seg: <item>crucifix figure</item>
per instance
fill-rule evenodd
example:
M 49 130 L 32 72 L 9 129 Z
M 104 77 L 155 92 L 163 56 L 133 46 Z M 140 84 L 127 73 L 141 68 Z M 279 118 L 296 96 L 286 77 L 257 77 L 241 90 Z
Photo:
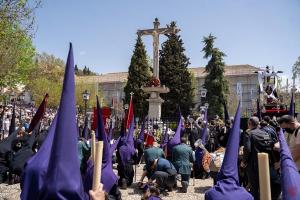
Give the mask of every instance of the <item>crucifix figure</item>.
M 153 74 L 159 81 L 159 35 L 162 34 L 168 34 L 172 33 L 175 34 L 179 32 L 181 30 L 176 27 L 169 28 L 159 28 L 160 23 L 157 17 L 155 19 L 154 23 L 153 21 L 154 27 L 153 29 L 139 30 L 138 29 L 137 34 L 141 36 L 144 35 L 152 35 L 153 37 Z
M 133 92 L 130 92 L 130 103 L 132 103 L 132 98 L 134 94 Z M 131 107 L 131 104 L 130 105 Z

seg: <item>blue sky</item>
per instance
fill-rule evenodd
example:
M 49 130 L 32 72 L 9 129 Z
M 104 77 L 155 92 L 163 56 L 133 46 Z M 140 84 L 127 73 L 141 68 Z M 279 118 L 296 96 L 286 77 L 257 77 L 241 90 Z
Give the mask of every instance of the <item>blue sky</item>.
M 294 0 L 161 0 L 61 0 L 43 0 L 43 6 L 37 12 L 37 30 L 34 43 L 38 51 L 50 53 L 65 60 L 67 53 L 68 41 L 73 43 L 76 63 L 80 66 L 87 66 L 99 73 L 127 71 L 135 42 L 137 29 L 152 28 L 155 16 L 159 18 L 162 27 L 172 21 L 176 21 L 186 49 L 186 55 L 190 57 L 191 67 L 205 66 L 209 60 L 203 59 L 202 46 L 202 38 L 210 33 L 217 37 L 216 46 L 226 53 L 225 63 L 229 65 L 236 64 L 248 64 L 260 67 L 267 65 L 273 66 L 279 70 L 283 70 L 286 76 L 290 76 L 292 66 L 300 55 L 300 0 Z M 152 58 L 152 37 L 143 37 L 148 53 Z M 163 41 L 167 38 L 163 35 L 159 40 Z

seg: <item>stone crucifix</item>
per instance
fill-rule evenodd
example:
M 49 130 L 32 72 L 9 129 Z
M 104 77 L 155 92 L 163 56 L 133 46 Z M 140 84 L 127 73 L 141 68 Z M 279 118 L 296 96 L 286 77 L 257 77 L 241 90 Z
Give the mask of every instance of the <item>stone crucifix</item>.
M 160 28 L 159 27 L 160 23 L 157 17 L 155 19 L 154 23 L 153 21 L 154 27 L 153 29 L 139 30 L 138 29 L 137 33 L 139 36 L 146 35 L 152 35 L 153 37 L 153 74 L 159 81 L 159 35 L 162 34 L 168 34 L 172 33 L 175 34 L 179 32 L 181 30 L 176 27 Z

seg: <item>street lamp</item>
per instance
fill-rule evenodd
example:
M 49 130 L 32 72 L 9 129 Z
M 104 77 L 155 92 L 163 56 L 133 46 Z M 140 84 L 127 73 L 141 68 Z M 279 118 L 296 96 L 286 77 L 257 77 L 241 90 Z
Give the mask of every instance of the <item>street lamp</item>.
M 200 88 L 200 94 L 201 98 L 205 98 L 207 93 L 207 89 L 203 88 Z
M 126 111 L 129 107 L 129 105 L 127 104 L 126 105 L 125 103 L 124 108 Z
M 205 103 L 204 105 L 207 110 L 209 106 L 209 103 Z
M 87 109 L 87 101 L 89 100 L 90 94 L 86 89 L 82 94 L 83 99 L 85 103 L 85 115 L 86 117 Z

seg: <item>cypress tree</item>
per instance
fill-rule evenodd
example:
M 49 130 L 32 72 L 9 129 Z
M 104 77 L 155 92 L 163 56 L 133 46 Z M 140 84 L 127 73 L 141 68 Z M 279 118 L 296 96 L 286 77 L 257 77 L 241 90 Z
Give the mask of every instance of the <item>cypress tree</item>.
M 128 72 L 128 78 L 125 88 L 124 86 L 125 98 L 125 102 L 129 104 L 130 98 L 130 93 L 132 92 L 134 93 L 133 97 L 134 111 L 135 117 L 140 117 L 138 118 L 143 119 L 148 113 L 148 102 L 145 100 L 149 97 L 146 93 L 145 94 L 141 88 L 141 87 L 146 85 L 150 79 L 150 67 L 148 61 L 146 52 L 145 47 L 140 36 L 138 36 L 136 42 L 132 57 L 131 56 L 131 61 Z
M 205 78 L 204 88 L 208 89 L 207 90 L 207 94 L 206 99 L 208 99 L 209 105 L 208 114 L 209 116 L 218 115 L 221 117 L 223 116 L 223 103 L 226 99 L 226 95 L 228 92 L 228 83 L 224 76 L 225 70 L 225 64 L 223 60 L 224 56 L 227 56 L 222 51 L 214 47 L 214 42 L 216 38 L 210 34 L 208 37 L 204 37 L 203 41 L 204 45 L 203 50 L 205 59 L 210 59 L 208 63 L 205 68 L 205 71 L 208 73 Z
M 83 75 L 86 75 L 87 73 L 87 67 L 85 66 L 83 70 Z
M 79 71 L 77 64 L 75 66 L 75 74 L 78 75 L 78 71 Z
M 185 117 L 190 111 L 190 107 L 191 109 L 193 105 L 194 89 L 192 85 L 192 75 L 187 68 L 189 64 L 189 58 L 185 54 L 185 49 L 183 46 L 183 42 L 179 34 L 167 34 L 167 39 L 162 45 L 162 50 L 160 50 L 160 77 L 161 85 L 164 85 L 170 89 L 170 92 L 166 94 L 161 94 L 162 98 L 166 101 L 162 105 L 162 117 L 164 118 L 175 117 L 177 112 L 177 106 L 180 106 L 181 112 Z M 171 22 L 170 26 L 171 28 L 176 26 L 176 22 Z

